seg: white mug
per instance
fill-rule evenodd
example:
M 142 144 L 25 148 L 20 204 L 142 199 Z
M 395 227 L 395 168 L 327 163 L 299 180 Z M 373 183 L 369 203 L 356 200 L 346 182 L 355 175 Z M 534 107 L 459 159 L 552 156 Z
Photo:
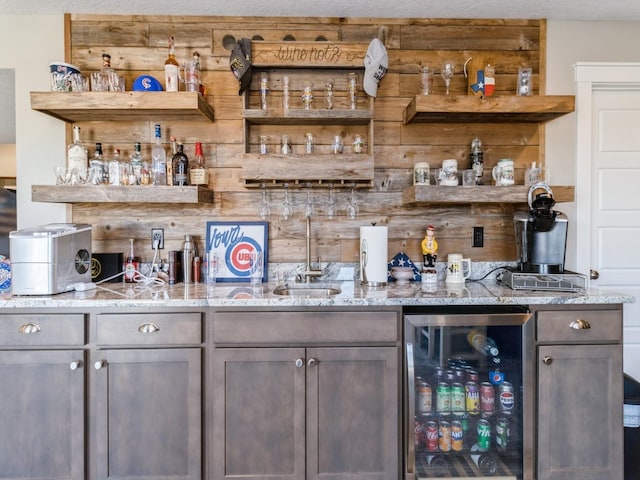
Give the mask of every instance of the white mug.
M 463 258 L 463 254 L 449 254 L 448 256 L 446 276 L 446 282 L 451 283 L 464 283 L 467 278 L 469 278 L 471 271 L 471 260 L 468 258 Z M 467 263 L 467 267 L 465 271 L 464 267 L 464 263 Z
M 456 159 L 447 159 L 442 161 L 442 168 L 440 172 L 440 180 L 439 184 L 445 186 L 458 186 L 458 177 L 457 173 L 458 168 Z
M 498 164 L 492 168 L 492 175 L 496 185 L 501 186 L 505 186 L 514 185 L 514 163 L 512 159 L 503 159 L 498 162 Z

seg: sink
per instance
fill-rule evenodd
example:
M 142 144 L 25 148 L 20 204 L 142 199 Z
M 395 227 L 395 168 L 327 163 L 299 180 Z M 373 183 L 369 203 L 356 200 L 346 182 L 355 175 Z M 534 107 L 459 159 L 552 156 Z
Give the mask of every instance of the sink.
M 333 285 L 308 283 L 302 283 L 300 284 L 286 284 L 277 286 L 274 290 L 273 293 L 277 295 L 288 296 L 321 298 L 324 297 L 330 297 L 341 293 L 341 289 L 337 286 Z

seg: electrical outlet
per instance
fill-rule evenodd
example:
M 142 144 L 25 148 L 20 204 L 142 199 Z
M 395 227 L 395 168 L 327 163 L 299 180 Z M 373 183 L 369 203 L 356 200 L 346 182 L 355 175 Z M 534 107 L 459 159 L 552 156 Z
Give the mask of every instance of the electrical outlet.
M 484 237 L 483 227 L 473 227 L 473 247 L 483 247 L 483 243 Z
M 151 233 L 152 249 L 164 249 L 164 228 L 152 228 Z M 156 246 L 157 243 L 157 248 Z

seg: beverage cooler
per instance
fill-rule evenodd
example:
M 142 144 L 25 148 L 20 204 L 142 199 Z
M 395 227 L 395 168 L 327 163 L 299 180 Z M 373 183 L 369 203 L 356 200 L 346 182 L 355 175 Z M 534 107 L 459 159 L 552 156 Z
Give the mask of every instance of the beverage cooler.
M 433 478 L 528 480 L 533 479 L 533 427 L 534 423 L 533 400 L 533 338 L 529 320 L 531 316 L 527 309 L 519 306 L 481 307 L 419 308 L 405 311 L 404 320 L 405 360 L 404 451 L 406 480 Z

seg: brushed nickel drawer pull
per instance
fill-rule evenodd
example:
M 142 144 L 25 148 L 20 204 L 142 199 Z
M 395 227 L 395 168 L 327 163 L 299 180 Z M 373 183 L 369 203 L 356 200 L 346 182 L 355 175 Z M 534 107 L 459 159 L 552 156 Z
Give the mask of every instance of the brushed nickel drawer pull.
M 23 334 L 27 334 L 36 333 L 41 331 L 41 327 L 37 324 L 33 323 L 27 323 L 18 328 L 18 332 Z
M 576 319 L 570 323 L 570 328 L 577 330 L 589 329 L 592 327 L 591 326 L 588 321 L 587 321 L 580 319 Z
M 547 356 L 543 357 L 543 363 L 546 365 L 551 365 L 553 362 L 553 358 L 550 356 Z
M 141 324 L 138 328 L 139 333 L 154 333 L 159 331 L 160 329 L 156 324 L 151 322 Z
M 301 358 L 299 358 L 295 360 L 295 366 L 298 368 L 300 368 L 304 366 L 304 360 Z
M 72 361 L 69 366 L 70 368 L 70 370 L 74 371 L 78 369 L 82 365 L 82 361 L 78 360 L 74 361 Z
M 315 367 L 317 364 L 317 360 L 314 358 L 310 358 L 307 363 L 308 367 Z

